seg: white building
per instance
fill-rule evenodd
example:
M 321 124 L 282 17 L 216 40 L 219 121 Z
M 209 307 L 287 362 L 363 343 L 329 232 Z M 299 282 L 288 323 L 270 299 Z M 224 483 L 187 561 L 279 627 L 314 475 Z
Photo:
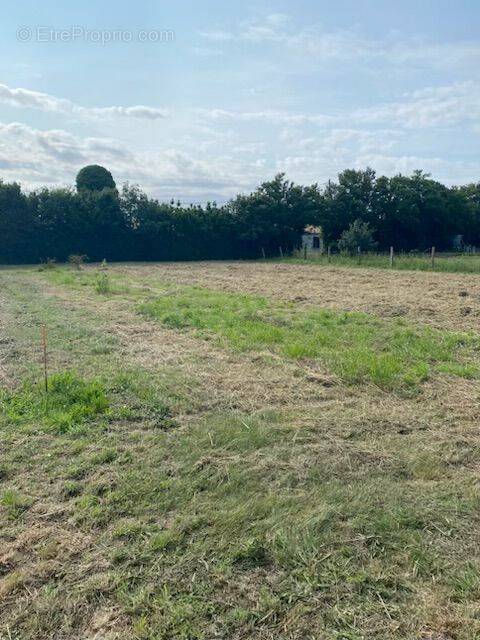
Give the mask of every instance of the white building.
M 323 253 L 324 249 L 324 244 L 321 229 L 321 227 L 307 226 L 304 231 L 302 238 L 302 250 L 312 251 L 316 252 Z

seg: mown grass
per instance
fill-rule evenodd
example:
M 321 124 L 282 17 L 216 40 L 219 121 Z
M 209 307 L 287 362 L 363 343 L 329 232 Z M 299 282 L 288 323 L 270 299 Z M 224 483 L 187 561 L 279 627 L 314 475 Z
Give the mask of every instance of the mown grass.
M 124 294 L 129 293 L 130 288 L 123 278 L 115 274 L 108 271 L 108 268 L 101 268 L 98 270 L 76 270 L 71 268 L 58 267 L 45 271 L 42 275 L 48 279 L 52 284 L 67 286 L 75 288 L 89 287 L 93 287 L 96 292 L 101 295 L 120 294 Z
M 340 312 L 325 309 L 299 310 L 292 305 L 275 304 L 259 297 L 213 291 L 198 287 L 183 286 L 164 290 L 164 294 L 140 304 L 139 309 L 143 314 L 153 318 L 174 329 L 194 329 L 204 339 L 219 339 L 223 344 L 238 350 L 268 350 L 288 358 L 319 360 L 326 369 L 344 381 L 352 384 L 369 382 L 390 390 L 415 389 L 434 372 L 441 371 L 464 377 L 478 377 L 480 370 L 476 364 L 465 360 L 480 347 L 479 338 L 472 334 L 440 331 L 427 327 L 412 327 L 401 319 L 384 321 L 364 313 Z
M 140 312 L 174 329 L 182 330 L 191 329 L 204 339 L 215 340 L 224 346 L 242 351 L 254 350 L 272 353 L 288 359 L 317 361 L 340 380 L 350 384 L 371 383 L 383 389 L 401 392 L 416 392 L 421 384 L 437 373 L 470 379 L 479 377 L 480 371 L 476 356 L 480 346 L 480 339 L 474 333 L 441 331 L 427 326 L 414 326 L 401 318 L 386 320 L 364 313 L 314 309 L 310 311 L 296 309 L 294 304 L 275 303 L 262 297 L 214 291 L 202 287 L 172 286 L 161 283 L 150 283 L 148 290 L 157 294 L 145 300 L 145 287 L 114 273 L 109 294 L 120 296 L 137 303 Z M 48 281 L 81 290 L 87 288 L 98 292 L 98 273 L 58 269 L 47 272 Z
M 0 468 L 0 634 L 28 640 L 91 637 L 143 640 L 206 640 L 214 637 L 295 640 L 301 638 L 402 640 L 406 638 L 472 640 L 479 635 L 480 559 L 476 537 L 480 510 L 476 465 L 479 445 L 468 429 L 456 432 L 439 404 L 430 411 L 412 400 L 418 420 L 408 430 L 399 418 L 373 419 L 365 409 L 371 388 L 357 388 L 344 404 L 340 393 L 312 407 L 291 404 L 289 397 L 275 409 L 261 409 L 247 413 L 220 405 L 213 389 L 198 384 L 193 366 L 188 376 L 162 363 L 148 372 L 127 362 L 117 341 L 107 353 L 98 354 L 97 347 L 108 339 L 99 308 L 94 316 L 88 302 L 97 297 L 93 279 L 83 294 L 85 315 L 37 290 L 31 296 L 35 275 L 18 276 L 11 291 L 11 316 L 10 335 L 21 344 L 37 338 L 39 320 L 49 317 L 56 358 L 50 398 L 46 397 L 37 367 L 20 386 L 3 390 L 0 417 L 2 460 Z M 204 337 L 243 349 L 267 347 L 285 357 L 306 357 L 280 352 L 281 342 L 269 341 L 268 327 L 249 326 L 240 335 L 238 324 L 261 322 L 296 338 L 317 322 L 335 336 L 331 349 L 350 344 L 356 331 L 372 340 L 369 316 L 339 322 L 342 315 L 305 317 L 289 306 L 272 306 L 264 299 L 218 294 L 188 287 L 164 292 L 176 305 L 161 312 L 170 314 L 169 325 L 198 331 Z M 417 358 L 431 357 L 429 340 L 408 347 Z M 276 363 L 267 359 L 258 366 L 275 369 Z M 464 347 L 457 344 L 447 347 L 457 355 Z M 408 401 L 381 394 L 393 403 Z M 34 361 L 36 352 L 21 357 Z M 400 339 L 398 351 L 407 349 Z
M 204 639 L 212 637 L 291 638 L 299 637 L 332 638 L 404 638 L 440 625 L 438 607 L 461 611 L 480 596 L 478 558 L 471 556 L 467 533 L 478 519 L 480 503 L 473 475 L 467 478 L 445 471 L 434 482 L 417 484 L 413 480 L 411 455 L 399 455 L 393 463 L 381 456 L 376 460 L 366 455 L 352 468 L 352 448 L 346 442 L 328 457 L 318 447 L 318 427 L 304 429 L 299 439 L 288 414 L 269 411 L 246 415 L 236 412 L 210 412 L 185 429 L 149 427 L 150 402 L 144 402 L 145 422 L 132 422 L 124 429 L 120 414 L 109 416 L 110 428 L 54 433 L 31 430 L 31 414 L 43 415 L 44 401 L 40 390 L 31 396 L 31 412 L 3 416 L 2 433 L 18 447 L 6 457 L 18 464 L 23 434 L 28 433 L 35 450 L 32 477 L 25 481 L 25 471 L 17 466 L 8 484 L 22 487 L 2 491 L 0 505 L 7 518 L 6 534 L 11 536 L 15 526 L 28 526 L 31 511 L 42 498 L 39 488 L 54 494 L 70 524 L 63 535 L 58 531 L 29 550 L 30 562 L 23 571 L 10 572 L 0 585 L 8 590 L 10 602 L 36 589 L 36 609 L 14 609 L 6 619 L 11 630 L 25 638 L 54 637 L 87 627 L 98 607 L 114 608 L 121 620 L 120 636 L 141 640 Z M 134 372 L 110 383 L 109 404 L 118 408 L 138 395 L 137 377 Z M 83 565 L 75 567 L 75 557 L 60 557 L 71 527 L 96 541 L 82 550 Z M 76 412 L 77 396 L 67 392 L 63 410 Z M 168 397 L 156 394 L 154 401 L 168 407 Z M 92 428 L 95 424 L 96 400 L 91 407 Z M 469 638 L 468 630 L 459 630 L 457 638 Z M 77 379 L 82 389 L 88 389 L 91 383 Z M 466 549 L 457 545 L 467 535 Z M 62 561 L 63 571 L 52 571 Z
M 433 271 L 453 273 L 465 273 L 480 274 L 480 255 L 474 254 L 456 254 L 440 253 L 436 254 L 433 269 L 432 267 L 431 256 L 429 252 L 421 253 L 399 253 L 394 256 L 393 270 Z M 284 258 L 282 262 L 313 264 L 325 266 L 337 266 L 391 269 L 389 254 L 363 253 L 360 257 L 337 253 L 331 253 L 330 259 L 327 254 L 308 252 L 306 261 L 303 252 L 298 251 L 293 256 Z

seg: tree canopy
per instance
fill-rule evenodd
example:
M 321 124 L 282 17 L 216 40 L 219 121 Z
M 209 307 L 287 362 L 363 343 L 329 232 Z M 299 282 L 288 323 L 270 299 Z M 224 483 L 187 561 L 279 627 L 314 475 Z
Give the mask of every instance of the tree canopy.
M 105 189 L 116 189 L 116 185 L 111 172 L 99 165 L 88 165 L 81 169 L 77 175 L 76 180 L 76 186 L 78 191 L 101 191 Z
M 448 188 L 419 170 L 410 176 L 377 177 L 373 170 L 346 170 L 322 189 L 318 185 L 302 186 L 289 181 L 283 173 L 262 184 L 249 195 L 240 195 L 221 206 L 213 202 L 204 205 L 184 205 L 172 199 L 168 204 L 149 197 L 137 186 L 124 185 L 118 192 L 111 174 L 105 169 L 93 165 L 82 170 L 77 178 L 77 190 L 66 188 L 42 189 L 26 194 L 17 183 L 0 183 L 0 263 L 33 263 L 51 257 L 63 262 L 71 254 L 88 255 L 91 260 L 168 260 L 257 258 L 263 255 L 278 255 L 280 246 L 286 253 L 299 245 L 303 229 L 308 225 L 321 226 L 326 243 L 353 246 L 386 250 L 392 245 L 398 250 L 424 250 L 434 245 L 440 250 L 451 248 L 455 235 L 461 235 L 466 243 L 480 246 L 480 183 Z

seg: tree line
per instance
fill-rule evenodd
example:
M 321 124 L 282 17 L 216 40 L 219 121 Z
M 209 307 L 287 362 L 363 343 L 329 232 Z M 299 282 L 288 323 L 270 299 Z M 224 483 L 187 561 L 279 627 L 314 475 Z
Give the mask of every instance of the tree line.
M 303 186 L 292 183 L 282 173 L 247 195 L 240 195 L 221 206 L 212 201 L 204 206 L 192 205 L 185 206 L 178 202 L 163 203 L 146 195 L 138 186 L 125 185 L 118 191 L 110 172 L 94 164 L 83 169 L 77 176 L 76 188 L 45 188 L 27 193 L 16 183 L 0 182 L 0 264 L 35 263 L 49 259 L 64 261 L 72 254 L 84 254 L 92 261 L 179 260 L 257 258 L 263 255 L 278 255 L 280 246 L 286 253 L 299 245 L 304 228 L 308 225 L 321 226 L 326 244 L 336 244 L 347 233 L 359 228 L 370 231 L 373 245 L 380 251 L 394 246 L 397 251 L 423 250 L 434 245 L 440 250 L 451 249 L 454 236 L 461 235 L 466 244 L 480 246 L 480 183 L 457 187 L 447 187 L 418 170 L 410 176 L 377 177 L 373 170 L 347 170 L 323 187 L 317 185 Z

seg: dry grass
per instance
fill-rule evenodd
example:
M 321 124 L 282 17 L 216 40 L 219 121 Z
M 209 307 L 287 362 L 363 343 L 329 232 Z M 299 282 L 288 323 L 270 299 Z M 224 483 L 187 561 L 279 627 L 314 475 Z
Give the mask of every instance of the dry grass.
M 205 263 L 197 264 L 109 267 L 109 274 L 128 281 L 128 286 L 107 297 L 95 292 L 94 283 L 86 286 L 52 284 L 50 276 L 33 272 L 2 272 L 0 359 L 4 384 L 16 393 L 21 381 L 39 372 L 38 327 L 45 320 L 50 327 L 52 369 L 76 368 L 84 377 L 100 376 L 112 403 L 112 414 L 77 436 L 7 429 L 0 471 L 0 491 L 8 491 L 0 515 L 7 518 L 1 531 L 0 584 L 0 637 L 122 640 L 126 638 L 365 638 L 468 639 L 478 637 L 478 502 L 476 495 L 480 385 L 478 381 L 437 375 L 414 397 L 397 396 L 370 385 L 346 386 L 313 361 L 291 361 L 264 351 L 241 353 L 143 319 L 136 311 L 137 300 L 154 294 L 156 283 L 200 284 L 216 290 L 262 294 L 278 300 L 296 300 L 300 309 L 316 305 L 365 311 L 386 317 L 399 305 L 408 319 L 450 329 L 476 329 L 474 312 L 464 316 L 457 305 L 478 302 L 480 288 L 475 277 L 442 274 L 366 272 L 293 265 Z M 151 429 L 158 420 L 158 399 L 168 407 L 174 430 Z M 392 302 L 388 288 L 395 285 L 398 297 Z
M 405 317 L 415 321 L 455 330 L 472 329 L 477 331 L 480 327 L 480 278 L 475 275 L 417 272 L 404 272 L 311 265 L 272 263 L 207 263 L 157 264 L 146 266 L 131 265 L 114 267 L 113 271 L 131 277 L 135 277 L 150 284 L 158 279 L 183 284 L 195 284 L 218 290 L 256 294 L 283 300 L 292 300 L 300 306 L 316 305 L 333 309 L 361 311 L 384 317 Z

